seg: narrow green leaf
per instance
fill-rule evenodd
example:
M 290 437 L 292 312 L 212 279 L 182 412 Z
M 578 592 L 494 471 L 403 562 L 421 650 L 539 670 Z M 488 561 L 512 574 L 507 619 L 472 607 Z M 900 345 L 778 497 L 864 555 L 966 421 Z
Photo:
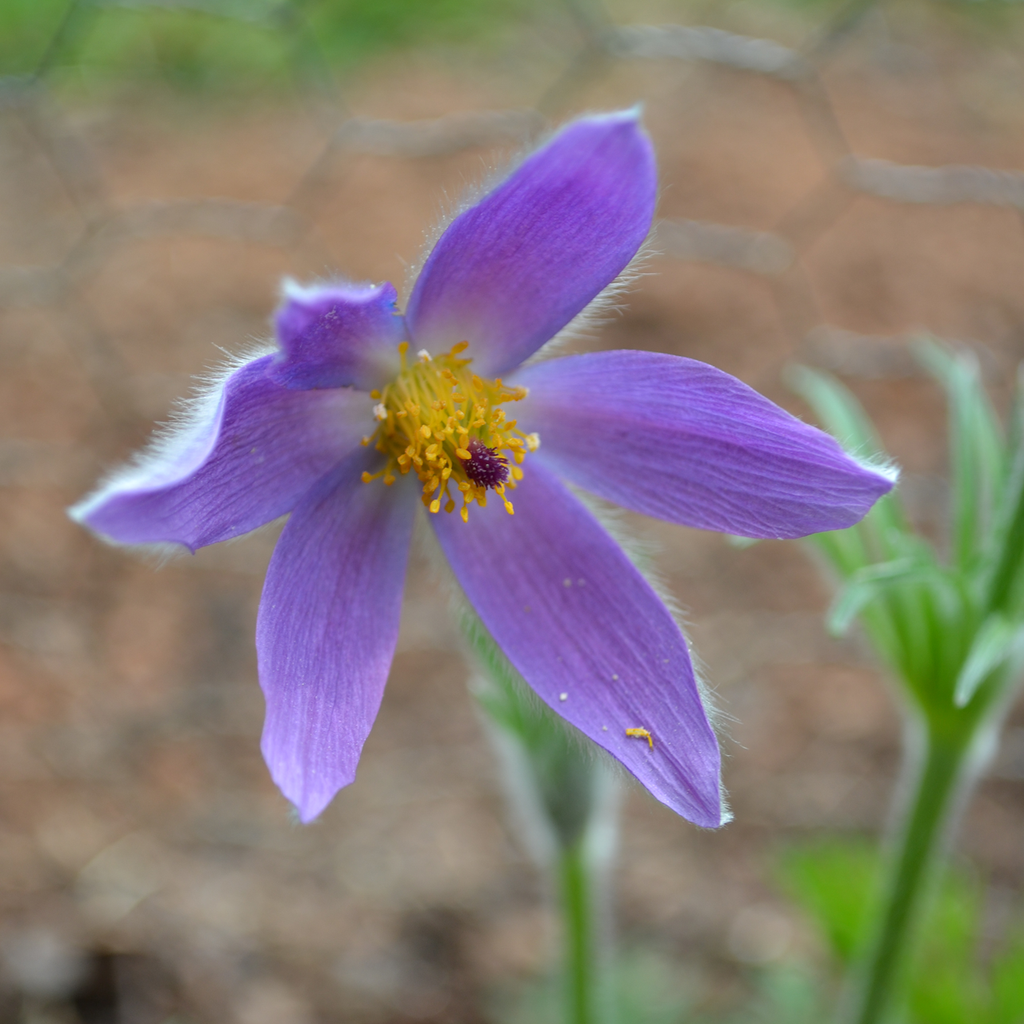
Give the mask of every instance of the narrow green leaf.
M 967 567 L 990 539 L 994 510 L 999 500 L 1006 473 L 1006 456 L 1002 432 L 995 413 L 982 385 L 977 357 L 969 351 L 954 352 L 930 339 L 923 339 L 915 345 L 915 354 L 924 367 L 940 382 L 946 392 L 949 405 L 949 433 L 952 501 L 952 555 L 957 564 Z
M 997 612 L 988 616 L 977 633 L 957 679 L 954 694 L 954 702 L 957 707 L 963 707 L 970 701 L 985 678 L 1005 660 L 1022 636 L 1021 628 Z
M 868 417 L 852 393 L 835 378 L 830 375 L 802 365 L 794 365 L 786 369 L 786 380 L 790 387 L 810 405 L 826 429 L 836 437 L 847 450 L 865 457 L 887 457 Z
M 827 532 L 812 535 L 807 539 L 816 546 L 832 564 L 844 581 L 859 569 L 871 563 L 865 546 L 858 535 L 858 526 L 847 530 Z
M 790 387 L 805 400 L 815 413 L 826 430 L 833 435 L 848 452 L 856 458 L 885 462 L 891 462 L 865 411 L 853 394 L 833 376 L 801 365 L 793 365 L 786 369 L 786 380 Z M 864 521 L 864 526 L 880 528 L 883 535 L 893 529 L 904 531 L 908 529 L 906 515 L 898 496 L 895 492 L 878 501 Z
M 994 958 L 992 968 L 992 991 L 993 1005 L 987 1024 L 1020 1024 L 1024 1019 L 1024 930 L 1018 926 L 1015 934 L 1000 955 Z
M 1024 553 L 1024 448 L 1020 427 L 1011 425 L 1010 467 L 994 519 L 990 557 L 983 568 L 988 586 L 988 607 L 994 611 L 1004 611 L 1020 604 L 1020 571 Z M 1021 399 L 1021 387 L 1019 382 L 1014 421 L 1024 414 L 1024 403 Z
M 1015 387 L 1008 418 L 1007 437 L 1007 448 L 1011 456 L 1020 449 L 1024 440 L 1024 363 L 1017 365 Z
M 937 568 L 910 558 L 903 558 L 864 567 L 853 574 L 848 582 L 838 593 L 827 615 L 827 627 L 834 636 L 845 634 L 856 615 L 868 604 L 893 584 L 914 581 L 934 580 Z

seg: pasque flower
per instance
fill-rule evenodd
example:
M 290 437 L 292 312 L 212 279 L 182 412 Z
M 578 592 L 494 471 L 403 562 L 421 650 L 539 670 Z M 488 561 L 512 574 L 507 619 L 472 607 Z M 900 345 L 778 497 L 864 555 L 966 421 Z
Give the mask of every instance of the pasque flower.
M 350 781 L 382 697 L 396 642 L 404 577 L 416 510 L 422 506 L 464 594 L 509 660 L 546 704 L 621 762 L 658 799 L 703 827 L 722 823 L 719 749 L 699 696 L 685 637 L 653 589 L 567 483 L 632 510 L 690 526 L 758 538 L 787 538 L 850 526 L 892 485 L 891 475 L 851 459 L 831 437 L 793 417 L 736 379 L 708 365 L 681 357 L 638 351 L 607 351 L 525 363 L 623 272 L 649 233 L 656 200 L 655 155 L 634 111 L 582 118 L 569 124 L 477 203 L 455 218 L 430 253 L 401 316 L 393 285 L 287 285 L 276 318 L 277 349 L 234 366 L 181 425 L 72 510 L 72 516 L 106 538 L 123 544 L 177 544 L 194 551 L 290 514 L 269 566 L 256 627 L 259 673 L 268 706 L 262 748 L 274 780 L 308 822 Z

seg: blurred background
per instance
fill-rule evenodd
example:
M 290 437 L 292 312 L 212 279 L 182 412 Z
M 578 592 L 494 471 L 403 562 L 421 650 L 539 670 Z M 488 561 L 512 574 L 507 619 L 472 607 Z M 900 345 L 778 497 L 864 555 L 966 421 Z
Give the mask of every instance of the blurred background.
M 941 396 L 910 357 L 909 341 L 922 330 L 974 349 L 1001 404 L 1024 346 L 1024 11 L 1013 1 L 621 0 L 86 0 L 0 0 L 0 1021 L 30 1024 L 274 1024 L 540 1021 L 528 1007 L 552 962 L 552 929 L 539 876 L 508 826 L 494 764 L 466 687 L 467 666 L 425 560 L 414 559 L 395 668 L 356 780 L 311 828 L 296 827 L 262 764 L 253 621 L 275 529 L 159 567 L 102 545 L 66 519 L 64 509 L 143 442 L 198 373 L 267 331 L 282 275 L 403 282 L 435 220 L 469 187 L 558 120 L 642 101 L 661 164 L 657 257 L 591 347 L 652 349 L 711 361 L 804 416 L 783 377 L 797 361 L 838 372 L 863 400 L 904 471 L 903 490 L 924 530 L 941 536 L 945 436 Z M 821 622 L 830 594 L 806 548 L 787 542 L 736 549 L 720 537 L 629 516 L 628 525 L 659 554 L 727 721 L 725 777 L 736 819 L 720 833 L 700 832 L 634 787 L 628 792 L 613 904 L 641 1021 L 815 1020 L 814 1000 L 833 975 L 831 946 L 793 898 L 807 888 L 806 843 L 831 835 L 846 846 L 881 829 L 897 769 L 898 724 L 886 686 L 859 638 L 829 639 Z M 1024 709 L 1016 710 L 991 774 L 969 809 L 956 857 L 971 880 L 979 961 L 1024 914 Z

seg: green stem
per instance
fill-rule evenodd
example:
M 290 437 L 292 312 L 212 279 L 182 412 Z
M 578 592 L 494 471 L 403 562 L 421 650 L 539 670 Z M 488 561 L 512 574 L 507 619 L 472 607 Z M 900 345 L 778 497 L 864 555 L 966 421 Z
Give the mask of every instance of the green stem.
M 976 730 L 969 727 L 948 736 L 929 726 L 922 743 L 910 744 L 908 757 L 913 758 L 910 797 L 902 831 L 895 840 L 875 932 L 859 970 L 855 969 L 855 983 L 841 1019 L 849 1024 L 883 1024 L 898 1007 L 908 965 L 915 947 L 915 934 L 954 811 L 969 782 L 973 762 L 972 751 Z
M 597 979 L 594 896 L 589 862 L 584 841 L 580 840 L 560 849 L 558 866 L 564 937 L 564 972 L 566 1007 L 565 1024 L 594 1024 L 596 1017 L 595 983 Z

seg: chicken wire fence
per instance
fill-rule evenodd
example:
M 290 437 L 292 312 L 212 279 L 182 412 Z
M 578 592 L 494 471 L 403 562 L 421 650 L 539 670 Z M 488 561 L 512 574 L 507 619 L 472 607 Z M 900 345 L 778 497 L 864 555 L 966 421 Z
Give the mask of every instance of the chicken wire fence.
M 104 0 L 74 0 L 32 75 L 0 79 L 0 117 L 17 123 L 19 145 L 34 147 L 56 175 L 77 219 L 77 236 L 54 264 L 0 266 L 0 309 L 34 308 L 52 314 L 87 375 L 106 425 L 121 428 L 139 421 L 131 370 L 87 294 L 88 281 L 133 246 L 152 239 L 199 237 L 296 253 L 308 241 L 325 197 L 345 193 L 344 164 L 361 157 L 416 161 L 495 147 L 515 147 L 529 143 L 584 92 L 628 62 L 712 65 L 733 76 L 756 76 L 791 94 L 801 128 L 822 170 L 815 184 L 767 230 L 702 220 L 662 219 L 656 225 L 652 247 L 667 258 L 711 265 L 758 279 L 769 293 L 794 350 L 812 354 L 818 362 L 868 372 L 899 373 L 903 364 L 890 352 L 879 362 L 868 338 L 853 338 L 823 322 L 806 262 L 809 249 L 831 229 L 860 195 L 891 203 L 947 207 L 970 204 L 999 208 L 1019 224 L 1024 206 L 1024 174 L 971 165 L 909 166 L 873 158 L 852 148 L 822 77 L 846 44 L 862 31 L 878 4 L 854 0 L 798 48 L 705 26 L 614 24 L 597 5 L 575 0 L 565 6 L 578 31 L 579 47 L 565 56 L 565 68 L 541 93 L 532 109 L 474 111 L 415 121 L 370 119 L 348 112 L 345 95 L 331 82 L 331 106 L 341 114 L 334 129 L 325 130 L 318 153 L 275 203 L 209 198 L 122 199 L 78 122 L 49 87 L 51 74 Z M 221 16 L 261 17 L 283 32 L 306 33 L 301 2 L 248 5 L 199 1 L 174 3 L 157 1 L 151 6 L 190 7 Z M 26 480 L 25 464 L 36 457 L 36 448 L 8 439 L 0 449 L 0 482 Z M 77 486 L 82 477 L 68 462 L 50 467 L 60 483 Z M 25 617 L 0 603 L 0 625 L 5 633 L 20 627 Z M 193 953 L 176 948 L 166 956 L 191 968 Z M 78 596 L 99 601 L 97 584 L 81 585 Z M 148 735 L 137 727 L 124 744 L 145 742 Z M 755 658 L 749 622 L 742 631 Z M 214 700 L 205 689 L 195 697 L 200 703 Z M 211 654 L 208 673 L 222 670 Z M 45 594 L 45 582 L 24 589 Z M 195 713 L 210 713 L 206 703 Z
M 549 116 L 584 85 L 607 75 L 616 62 L 645 61 L 701 62 L 783 83 L 795 96 L 805 132 L 824 169 L 823 179 L 767 231 L 697 220 L 663 219 L 656 224 L 653 248 L 664 256 L 753 273 L 767 281 L 784 316 L 797 305 L 786 298 L 808 289 L 801 262 L 804 252 L 832 226 L 858 194 L 904 204 L 977 204 L 1005 208 L 1012 217 L 1024 215 L 1024 173 L 967 165 L 907 166 L 858 154 L 851 149 L 820 74 L 877 4 L 855 0 L 798 48 L 705 26 L 613 24 L 598 7 L 576 0 L 566 5 L 582 36 L 582 45 L 533 109 L 476 111 L 406 122 L 347 116 L 324 139 L 320 153 L 277 204 L 210 198 L 118 202 L 90 148 L 48 92 L 48 75 L 93 11 L 107 5 L 103 0 L 73 0 L 32 75 L 0 78 L 0 108 L 19 121 L 52 168 L 80 218 L 81 232 L 59 261 L 48 266 L 0 266 L 0 306 L 38 306 L 84 314 L 75 289 L 116 250 L 146 238 L 192 235 L 287 248 L 299 246 L 311 228 L 318 197 L 337 186 L 339 164 L 358 156 L 418 159 L 501 145 L 522 145 L 544 131 Z M 117 375 L 108 373 L 111 350 L 96 326 L 87 333 L 96 384 L 108 404 L 116 405 Z M 303 31 L 301 4 L 295 0 L 255 13 L 295 33 Z M 230 4 L 139 2 L 131 6 L 193 7 L 228 17 L 235 13 Z M 806 336 L 808 323 L 791 323 L 794 333 Z M 334 94 L 338 109 L 345 110 L 344 96 Z M 828 361 L 827 333 L 820 348 Z

